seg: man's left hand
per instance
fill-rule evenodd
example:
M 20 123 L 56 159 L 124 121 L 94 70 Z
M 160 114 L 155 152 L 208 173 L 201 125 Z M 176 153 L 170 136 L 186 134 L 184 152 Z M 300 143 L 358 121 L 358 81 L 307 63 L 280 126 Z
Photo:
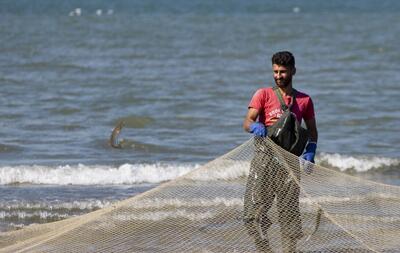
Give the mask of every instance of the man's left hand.
M 315 142 L 309 142 L 306 147 L 306 149 L 302 156 L 303 159 L 312 163 L 316 163 L 315 162 L 314 160 L 317 146 L 317 143 Z

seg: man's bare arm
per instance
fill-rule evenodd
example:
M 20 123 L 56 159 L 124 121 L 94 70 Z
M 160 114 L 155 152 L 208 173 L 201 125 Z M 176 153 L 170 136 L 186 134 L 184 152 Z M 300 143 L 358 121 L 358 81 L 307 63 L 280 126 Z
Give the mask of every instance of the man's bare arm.
M 250 125 L 255 122 L 256 122 L 259 112 L 259 110 L 253 108 L 249 108 L 246 116 L 243 123 L 243 127 L 245 131 L 250 132 Z
M 318 133 L 317 129 L 316 122 L 315 118 L 308 120 L 305 121 L 306 126 L 309 131 L 310 135 L 310 141 L 313 142 L 317 142 L 318 140 Z

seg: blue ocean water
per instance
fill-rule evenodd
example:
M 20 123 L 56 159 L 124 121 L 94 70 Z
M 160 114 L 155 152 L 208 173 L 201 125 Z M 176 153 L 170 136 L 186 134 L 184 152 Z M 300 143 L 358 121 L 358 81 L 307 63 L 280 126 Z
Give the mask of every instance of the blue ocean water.
M 293 83 L 296 88 L 311 95 L 315 104 L 319 134 L 317 163 L 347 171 L 358 172 L 371 179 L 399 185 L 400 115 L 399 75 L 400 5 L 398 1 L 320 1 L 303 0 L 299 1 L 154 1 L 7 1 L 0 2 L 0 230 L 37 222 L 47 222 L 87 212 L 143 191 L 183 174 L 227 152 L 251 137 L 240 127 L 250 99 L 256 88 L 273 85 L 270 64 L 270 56 L 277 50 L 291 50 L 296 57 L 297 72 Z M 107 144 L 112 128 L 122 119 L 125 123 L 121 136 L 127 144 L 121 149 L 113 149 Z

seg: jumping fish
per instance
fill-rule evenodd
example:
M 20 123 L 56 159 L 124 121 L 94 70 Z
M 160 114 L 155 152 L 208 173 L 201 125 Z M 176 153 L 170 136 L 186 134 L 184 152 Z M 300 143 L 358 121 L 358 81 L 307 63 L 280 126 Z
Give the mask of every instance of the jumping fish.
M 122 145 L 118 138 L 121 131 L 124 125 L 124 123 L 125 122 L 121 121 L 117 123 L 117 124 L 112 131 L 111 135 L 110 136 L 109 142 L 111 146 L 111 147 L 116 148 L 122 148 Z

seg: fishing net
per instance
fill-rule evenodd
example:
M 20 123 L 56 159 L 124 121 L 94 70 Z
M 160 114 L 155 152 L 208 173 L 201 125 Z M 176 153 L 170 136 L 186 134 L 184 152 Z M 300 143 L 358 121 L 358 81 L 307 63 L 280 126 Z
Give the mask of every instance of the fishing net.
M 163 184 L 147 192 L 94 212 L 60 221 L 41 225 L 32 225 L 20 230 L 0 234 L 0 252 L 263 252 L 400 252 L 400 191 L 398 187 L 379 184 L 319 166 L 310 164 L 283 150 L 268 139 L 251 139 L 230 152 L 177 179 Z

